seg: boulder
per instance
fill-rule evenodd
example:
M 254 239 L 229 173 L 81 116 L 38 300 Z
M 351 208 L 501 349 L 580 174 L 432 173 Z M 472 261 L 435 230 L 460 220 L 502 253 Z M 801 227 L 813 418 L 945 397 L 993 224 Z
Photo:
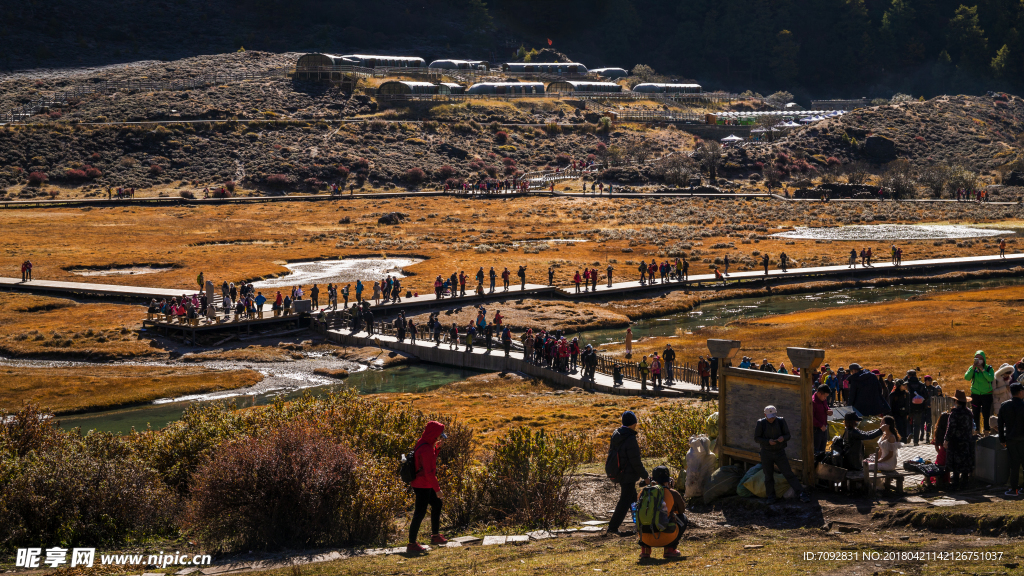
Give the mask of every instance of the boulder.
M 387 225 L 397 225 L 402 223 L 410 214 L 398 212 L 392 212 L 382 215 L 378 220 L 378 224 Z
M 879 136 L 875 135 L 866 137 L 864 150 L 866 154 L 872 157 L 883 160 L 890 160 L 896 158 L 896 144 L 893 140 L 883 136 Z
M 1024 172 L 1018 171 L 1011 171 L 1005 176 L 1003 180 L 1003 184 L 1009 186 L 1024 186 Z

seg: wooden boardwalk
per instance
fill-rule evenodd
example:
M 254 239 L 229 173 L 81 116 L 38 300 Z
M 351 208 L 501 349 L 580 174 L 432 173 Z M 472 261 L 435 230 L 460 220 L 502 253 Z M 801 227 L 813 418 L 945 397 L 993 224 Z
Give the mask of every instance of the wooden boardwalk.
M 522 297 L 557 297 L 581 299 L 661 290 L 726 287 L 763 282 L 825 280 L 849 280 L 868 277 L 897 277 L 933 274 L 962 269 L 1007 268 L 1024 265 L 1024 252 L 1005 256 L 991 255 L 906 261 L 897 267 L 887 260 L 866 267 L 859 264 L 852 268 L 846 265 L 794 268 L 788 270 L 770 269 L 766 275 L 763 269 L 731 272 L 721 280 L 716 280 L 714 274 L 690 274 L 687 282 L 670 281 L 642 284 L 637 280 L 616 281 L 609 287 L 606 281 L 599 282 L 596 291 L 576 293 L 574 286 L 555 286 L 527 283 L 524 291 L 515 283 L 507 292 L 500 289 L 480 295 L 470 292 L 464 297 L 448 297 L 438 301 L 432 293 L 404 299 L 399 302 L 373 306 L 374 310 L 447 307 L 456 303 L 460 305 Z M 177 297 L 194 294 L 195 290 L 45 280 L 21 281 L 17 278 L 0 278 L 0 289 L 38 293 L 101 298 L 145 300 Z M 615 268 L 613 278 L 638 278 L 639 272 L 632 266 Z M 326 303 L 326 293 L 321 293 L 321 303 Z

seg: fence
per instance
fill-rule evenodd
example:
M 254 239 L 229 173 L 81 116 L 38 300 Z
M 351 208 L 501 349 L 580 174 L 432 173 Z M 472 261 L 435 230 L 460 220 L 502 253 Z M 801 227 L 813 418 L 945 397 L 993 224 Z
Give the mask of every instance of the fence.
M 24 120 L 48 108 L 62 106 L 66 103 L 94 93 L 108 93 L 122 91 L 134 92 L 141 91 L 186 90 L 212 85 L 248 80 L 288 76 L 292 69 L 280 68 L 262 72 L 246 72 L 226 74 L 214 73 L 182 80 L 157 81 L 143 80 L 124 80 L 102 81 L 49 95 L 6 112 L 2 117 L 12 122 Z
M 609 376 L 613 376 L 616 366 L 624 379 L 637 382 L 641 382 L 639 363 L 626 360 L 620 360 L 598 353 L 596 354 L 597 362 L 595 371 Z M 351 310 L 326 311 L 324 321 L 316 320 L 327 330 L 343 330 L 350 329 L 353 316 Z M 699 381 L 698 371 L 689 363 L 673 364 L 673 381 L 697 385 Z M 393 321 L 381 321 L 374 324 L 374 334 L 397 337 L 398 332 Z M 417 326 L 417 339 L 429 341 L 433 339 L 433 335 L 427 332 L 426 325 Z M 511 349 L 520 352 L 525 352 L 522 342 L 513 336 Z M 449 344 L 448 327 L 443 327 L 441 332 L 442 344 Z M 485 335 L 478 335 L 475 344 L 480 347 L 485 347 L 487 343 Z M 492 338 L 493 349 L 501 349 L 501 343 L 496 333 Z M 464 345 L 466 341 L 466 333 L 459 333 L 459 345 Z M 533 349 L 525 360 L 531 362 L 533 351 Z

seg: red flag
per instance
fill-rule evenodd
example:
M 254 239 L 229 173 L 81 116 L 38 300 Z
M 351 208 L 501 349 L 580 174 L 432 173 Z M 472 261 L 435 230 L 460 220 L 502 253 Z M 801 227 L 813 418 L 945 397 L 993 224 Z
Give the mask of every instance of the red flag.
M 553 43 L 553 41 L 551 39 L 547 39 L 547 41 L 550 47 Z

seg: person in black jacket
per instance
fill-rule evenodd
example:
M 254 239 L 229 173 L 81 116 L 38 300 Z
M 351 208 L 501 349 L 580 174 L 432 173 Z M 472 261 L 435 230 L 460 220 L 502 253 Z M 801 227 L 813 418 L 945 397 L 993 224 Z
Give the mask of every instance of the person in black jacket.
M 668 344 L 665 349 L 662 356 L 666 378 L 666 385 L 672 386 L 674 379 L 674 363 L 676 358 L 676 354 L 671 345 L 672 344 Z
M 799 492 L 801 501 L 810 502 L 810 497 L 800 481 L 793 472 L 785 452 L 786 446 L 791 437 L 788 425 L 783 418 L 779 417 L 775 406 L 770 405 L 765 407 L 764 412 L 765 417 L 756 422 L 754 434 L 754 439 L 760 446 L 760 461 L 765 475 L 766 501 L 768 505 L 774 504 L 776 500 L 775 490 L 774 471 L 776 466 L 792 487 Z
M 1009 386 L 1012 398 L 1002 403 L 998 412 L 998 428 L 999 440 L 1003 447 L 1007 449 L 1010 470 L 1009 475 L 1009 488 L 1004 494 L 1008 496 L 1019 496 L 1024 494 L 1020 489 L 1019 482 L 1020 469 L 1024 462 L 1024 386 L 1020 383 L 1014 383 Z
M 912 440 L 915 447 L 921 441 L 927 442 L 926 425 L 930 425 L 931 392 L 926 384 L 918 379 L 916 370 L 908 370 L 905 380 L 905 385 L 909 399 L 910 419 L 910 433 L 906 440 L 908 444 Z M 915 402 L 915 398 L 921 398 L 920 402 Z
M 864 458 L 863 447 L 863 441 L 878 438 L 884 433 L 880 428 L 874 431 L 867 433 L 861 431 L 856 427 L 862 418 L 852 411 L 846 415 L 844 420 L 845 432 L 841 438 L 843 459 L 846 469 L 853 471 L 858 471 L 863 470 L 863 462 Z
M 904 381 L 900 379 L 895 381 L 895 385 L 892 391 L 889 395 L 889 402 L 891 413 L 895 421 L 896 430 L 901 438 L 907 439 L 907 430 L 910 402 L 910 397 L 904 388 Z
M 637 501 L 636 482 L 641 479 L 646 481 L 649 476 L 643 465 L 636 436 L 637 416 L 631 411 L 625 411 L 622 416 L 622 426 L 615 431 L 611 437 L 608 456 L 606 462 L 606 473 L 609 479 L 620 485 L 620 496 L 608 526 L 606 535 L 620 535 L 618 530 L 632 504 Z
M 881 383 L 878 377 L 867 370 L 862 369 L 859 364 L 854 363 L 849 366 L 849 389 L 847 403 L 858 411 L 861 415 L 870 416 L 886 415 L 890 412 L 886 399 L 888 392 Z

